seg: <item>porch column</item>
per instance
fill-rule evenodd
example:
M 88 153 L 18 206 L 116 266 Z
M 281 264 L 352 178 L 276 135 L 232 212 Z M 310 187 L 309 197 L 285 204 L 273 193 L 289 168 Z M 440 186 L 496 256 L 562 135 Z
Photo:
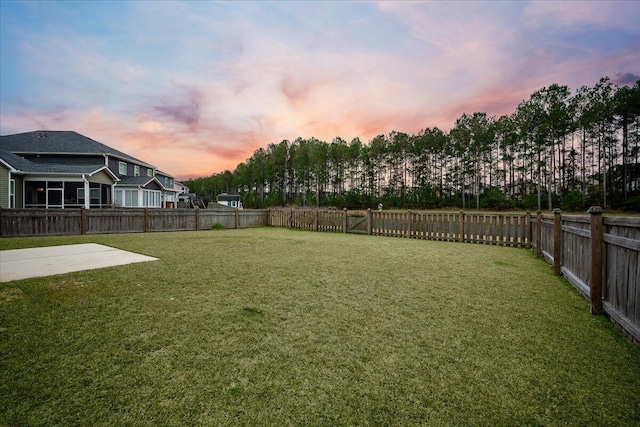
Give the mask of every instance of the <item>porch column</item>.
M 115 202 L 116 202 L 115 195 L 115 188 L 116 184 L 115 183 L 110 185 L 110 203 L 111 207 L 116 207 Z
M 89 182 L 83 175 L 84 187 L 84 196 L 85 194 L 84 201 L 84 208 L 89 210 L 90 206 L 90 187 Z

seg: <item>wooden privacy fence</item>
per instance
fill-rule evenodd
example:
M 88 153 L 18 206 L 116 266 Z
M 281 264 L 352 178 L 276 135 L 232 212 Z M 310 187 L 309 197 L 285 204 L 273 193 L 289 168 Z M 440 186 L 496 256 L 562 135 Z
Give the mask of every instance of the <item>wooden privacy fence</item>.
M 588 212 L 589 216 L 565 216 L 557 209 L 552 216 L 538 214 L 531 219 L 536 229 L 535 240 L 531 243 L 537 253 L 553 265 L 555 274 L 562 275 L 591 301 L 591 310 L 593 314 L 606 314 L 628 334 L 636 342 L 640 343 L 640 218 L 626 217 L 603 217 L 600 207 L 592 207 Z
M 24 237 L 29 236 L 95 234 L 197 230 L 210 229 L 216 224 L 220 224 L 225 228 L 245 228 L 267 225 L 267 210 L 240 210 L 160 209 L 144 209 L 117 208 L 113 209 L 66 209 L 62 210 L 24 209 L 0 209 L 0 237 Z
M 396 212 L 377 211 L 355 212 L 332 210 L 288 209 L 269 209 L 269 225 L 305 230 L 325 231 L 446 241 L 476 243 L 531 248 L 552 265 L 556 275 L 562 275 L 591 301 L 592 314 L 606 314 L 635 341 L 640 343 L 640 218 L 620 217 L 603 217 L 601 208 L 595 207 L 590 209 L 587 216 L 566 216 L 556 209 L 551 215 L 535 214 L 487 214 Z
M 269 225 L 279 227 L 288 227 L 302 230 L 325 231 L 433 240 L 479 243 L 508 246 L 530 247 L 531 235 L 531 214 L 489 214 L 451 213 L 395 212 L 366 210 L 366 212 L 341 210 L 295 209 L 269 209 Z

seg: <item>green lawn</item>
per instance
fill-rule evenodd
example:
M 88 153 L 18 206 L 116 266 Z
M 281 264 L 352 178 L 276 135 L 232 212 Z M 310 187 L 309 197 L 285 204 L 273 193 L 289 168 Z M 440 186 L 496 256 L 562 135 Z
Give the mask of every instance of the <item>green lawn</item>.
M 258 229 L 17 239 L 0 239 L 0 249 L 61 244 L 95 242 L 158 257 L 159 261 L 0 284 L 0 425 L 100 425 L 107 426 L 210 425 L 282 426 L 349 425 L 550 426 L 554 425 L 633 426 L 640 425 L 640 348 L 627 342 L 604 318 L 590 316 L 588 303 L 568 283 L 552 275 L 551 267 L 524 249 L 365 236 L 259 228 Z

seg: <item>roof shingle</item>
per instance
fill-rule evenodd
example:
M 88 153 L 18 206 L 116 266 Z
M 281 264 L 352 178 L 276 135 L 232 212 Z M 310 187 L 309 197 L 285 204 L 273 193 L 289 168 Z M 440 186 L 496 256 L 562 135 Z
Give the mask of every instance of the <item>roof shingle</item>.
M 12 153 L 20 155 L 44 153 L 65 154 L 109 155 L 115 157 L 131 162 L 146 165 L 148 164 L 127 154 L 73 131 L 47 131 L 42 130 L 10 135 L 0 136 L 0 149 Z

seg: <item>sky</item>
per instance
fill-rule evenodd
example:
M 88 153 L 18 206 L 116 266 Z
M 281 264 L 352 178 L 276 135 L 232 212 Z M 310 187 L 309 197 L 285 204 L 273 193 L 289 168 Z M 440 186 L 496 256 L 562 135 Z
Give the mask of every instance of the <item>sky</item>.
M 151 164 L 181 180 L 234 169 L 258 148 L 288 140 L 314 137 L 330 143 L 337 136 L 348 142 L 358 136 L 365 144 L 377 135 L 396 131 L 412 134 L 433 126 L 448 131 L 463 113 L 483 112 L 497 116 L 514 113 L 516 106 L 537 90 L 555 83 L 575 89 L 593 85 L 606 75 L 617 85 L 633 85 L 640 77 L 640 2 L 634 1 L 250 1 L 0 1 L 0 135 L 41 130 L 73 130 Z

